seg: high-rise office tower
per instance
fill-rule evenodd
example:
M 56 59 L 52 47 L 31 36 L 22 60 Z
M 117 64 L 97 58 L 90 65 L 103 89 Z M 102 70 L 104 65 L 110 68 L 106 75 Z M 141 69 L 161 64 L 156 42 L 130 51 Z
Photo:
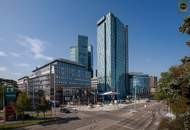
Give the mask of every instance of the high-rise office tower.
M 80 64 L 84 64 L 82 65 L 88 66 L 88 37 L 86 36 L 78 35 L 77 43 L 77 47 L 76 52 L 77 50 L 77 56 L 76 54 L 77 62 Z
M 76 62 L 77 61 L 76 56 L 76 48 L 77 47 L 74 46 L 70 47 L 70 59 L 71 61 L 75 61 Z
M 78 63 L 86 66 L 91 73 L 91 78 L 93 75 L 93 49 L 92 45 L 88 43 L 88 37 L 86 36 L 78 35 L 77 40 L 77 42 L 75 46 L 70 47 L 70 60 L 74 61 Z
M 124 25 L 120 20 L 111 13 L 109 11 L 109 13 L 101 18 L 97 23 L 97 75 L 99 84 L 98 87 L 99 91 L 105 92 L 108 91 L 114 91 L 119 93 L 118 98 L 124 98 L 129 92 L 128 77 L 127 72 L 128 74 L 128 26 Z

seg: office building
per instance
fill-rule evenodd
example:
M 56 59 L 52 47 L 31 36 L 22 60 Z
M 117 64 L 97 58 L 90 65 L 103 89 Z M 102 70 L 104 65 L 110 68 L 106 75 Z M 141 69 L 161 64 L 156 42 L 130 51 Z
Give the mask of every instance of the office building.
M 28 87 L 29 77 L 27 76 L 25 76 L 17 80 L 18 89 L 23 92 L 28 92 Z
M 86 36 L 78 35 L 76 45 L 71 47 L 70 48 L 70 60 L 74 61 L 78 63 L 86 66 L 91 73 L 91 77 L 93 77 L 93 47 L 92 45 L 88 43 L 88 37 Z
M 54 99 L 60 103 L 66 103 L 74 100 L 78 100 L 80 97 L 81 101 L 85 98 L 85 92 L 89 89 L 91 84 L 90 73 L 84 65 L 79 64 L 75 62 L 64 59 L 55 59 L 55 60 L 35 69 L 35 70 L 32 71 L 32 75 L 29 76 L 28 87 L 28 92 L 29 96 L 33 99 L 33 104 L 35 104 L 35 100 L 39 97 L 37 97 L 39 90 L 43 90 L 47 100 L 54 101 Z
M 0 78 L 0 87 L 1 89 L 1 86 L 4 91 L 4 95 L 5 101 L 4 103 L 2 99 L 1 101 L 2 95 L 0 95 L 0 110 L 2 110 L 4 105 L 6 106 L 5 108 L 6 110 L 8 106 L 9 107 L 11 110 L 9 111 L 13 112 L 11 114 L 13 115 L 15 111 L 14 111 L 12 107 L 10 108 L 10 106 L 14 101 L 15 103 L 16 97 L 17 96 L 15 96 L 17 92 L 17 82 L 15 80 L 9 79 Z M 7 115 L 8 117 L 10 113 L 7 112 L 5 116 L 7 117 Z
M 153 93 L 156 91 L 157 81 L 157 77 L 155 76 L 149 76 L 149 84 L 150 92 Z
M 76 50 L 77 48 L 75 46 L 71 46 L 73 47 L 70 47 L 70 60 L 73 61 L 77 62 L 76 53 L 77 55 Z
M 99 92 L 101 92 L 114 91 L 119 93 L 118 98 L 125 98 L 128 93 L 129 93 L 128 76 L 128 26 L 123 24 L 120 20 L 111 13 L 108 13 L 108 14 L 102 17 L 97 23 L 97 75 L 99 84 L 98 86 Z
M 88 37 L 86 36 L 78 35 L 77 44 L 77 53 L 76 57 L 77 59 L 77 63 L 84 65 L 88 67 Z
M 149 87 L 149 75 L 141 73 L 133 72 L 134 73 L 129 73 L 130 90 L 130 94 L 134 97 L 136 93 L 137 98 L 142 98 L 149 97 L 150 88 Z
M 97 77 L 93 76 L 95 77 L 91 78 L 91 86 L 92 90 L 97 90 L 98 82 Z

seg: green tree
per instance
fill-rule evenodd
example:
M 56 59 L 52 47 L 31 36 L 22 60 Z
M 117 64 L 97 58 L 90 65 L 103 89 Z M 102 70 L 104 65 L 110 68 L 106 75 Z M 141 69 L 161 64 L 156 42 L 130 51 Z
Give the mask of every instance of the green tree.
M 156 92 L 156 96 L 157 98 L 162 100 L 162 99 L 167 101 L 169 106 L 170 106 L 172 112 L 176 115 L 177 119 L 183 117 L 183 119 L 186 119 L 187 113 L 189 112 L 190 104 L 190 63 L 187 57 L 186 57 L 182 59 L 182 64 L 171 67 L 168 71 L 168 72 L 161 73 L 161 77 L 159 81 L 158 82 L 158 86 Z M 190 126 L 190 124 L 186 124 L 186 126 Z M 185 123 L 185 120 L 184 121 Z
M 2 109 L 3 101 L 3 88 L 4 87 L 0 86 L 0 111 Z
M 24 124 L 24 115 L 25 111 L 29 110 L 30 108 L 31 103 L 30 105 L 30 99 L 29 98 L 25 92 L 23 92 L 19 93 L 19 94 L 16 101 L 16 111 L 17 115 L 22 115 L 22 118 Z
M 158 85 L 155 96 L 158 99 L 163 100 L 161 99 L 166 100 L 172 111 L 176 116 L 177 118 L 174 120 L 178 120 L 183 121 L 183 122 L 185 129 L 190 129 L 190 58 L 189 56 L 185 56 L 182 60 L 181 58 L 182 63 L 179 65 L 171 67 L 167 72 L 161 73 L 161 77 L 158 83 Z M 179 31 L 186 34 L 190 35 L 190 16 L 188 16 L 184 18 L 183 22 L 179 28 Z M 173 123 L 172 127 L 174 125 L 177 123 Z M 173 130 L 175 128 L 169 128 Z
M 39 112 L 43 112 L 44 117 L 45 119 L 45 114 L 47 111 L 49 107 L 48 108 L 48 103 L 46 99 L 45 100 L 45 95 L 43 90 L 39 90 L 38 93 L 38 100 L 36 110 L 39 115 Z
M 188 17 L 185 17 L 183 23 L 182 24 L 179 28 L 179 30 L 180 32 L 190 34 L 190 16 L 186 16 Z
M 4 87 L 5 87 L 3 82 L 0 82 L 0 110 L 3 109 L 3 99 Z

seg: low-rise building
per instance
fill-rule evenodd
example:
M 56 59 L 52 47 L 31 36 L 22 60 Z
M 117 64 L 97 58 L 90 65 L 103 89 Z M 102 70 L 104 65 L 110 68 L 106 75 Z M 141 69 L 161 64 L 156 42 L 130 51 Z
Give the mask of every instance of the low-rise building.
M 91 87 L 93 90 L 97 90 L 98 82 L 98 80 L 96 76 L 95 75 L 92 79 L 91 77 Z
M 149 84 L 150 92 L 153 93 L 154 93 L 156 88 L 157 82 L 157 77 L 155 76 L 149 76 Z
M 142 98 L 149 97 L 150 90 L 149 87 L 149 75 L 146 74 L 133 72 L 134 73 L 129 73 L 130 90 L 130 94 L 134 97 L 136 94 L 137 98 Z

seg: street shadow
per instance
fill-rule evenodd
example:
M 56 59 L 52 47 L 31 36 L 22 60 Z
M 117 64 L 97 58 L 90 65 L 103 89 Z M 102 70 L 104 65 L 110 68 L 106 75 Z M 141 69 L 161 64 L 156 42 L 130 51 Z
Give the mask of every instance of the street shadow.
M 38 124 L 44 126 L 59 124 L 62 124 L 67 123 L 71 121 L 80 120 L 80 118 L 78 117 L 70 117 L 62 118 L 58 117 L 56 118 L 52 119 L 54 120 L 48 121 L 44 123 Z
M 55 118 L 48 118 L 49 120 L 42 123 L 34 124 L 37 125 L 46 126 L 58 124 L 62 124 L 67 123 L 71 121 L 77 120 L 81 120 L 80 119 L 79 117 L 69 117 L 63 118 L 57 117 Z M 13 130 L 29 130 L 25 127 L 21 127 L 20 128 L 16 128 Z M 33 125 L 30 125 L 26 127 L 32 126 Z M 6 130 L 10 130 L 8 129 L 3 129 Z

